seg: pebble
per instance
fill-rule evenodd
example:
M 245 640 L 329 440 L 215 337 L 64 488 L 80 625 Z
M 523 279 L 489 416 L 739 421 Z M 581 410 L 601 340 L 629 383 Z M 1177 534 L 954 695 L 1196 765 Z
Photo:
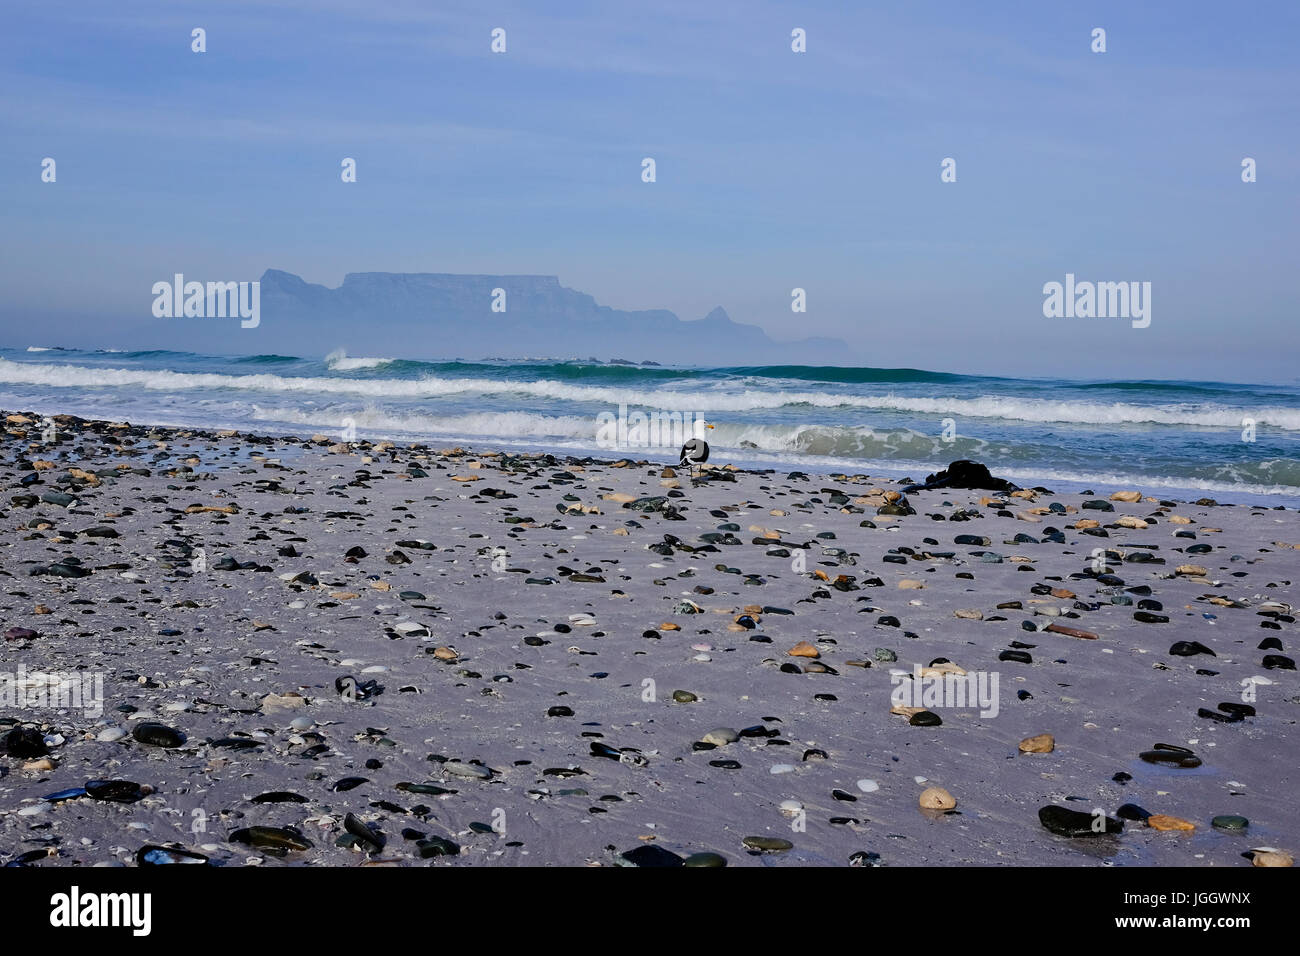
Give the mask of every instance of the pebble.
M 3 742 L 4 752 L 11 757 L 22 759 L 40 758 L 48 754 L 48 748 L 43 734 L 36 727 L 14 727 L 5 736 Z
M 1117 808 L 1116 815 L 1119 819 L 1144 822 L 1152 816 L 1150 812 L 1135 804 L 1131 803 L 1126 803 Z
M 950 810 L 956 806 L 957 801 L 946 789 L 938 787 L 931 787 L 926 789 L 920 794 L 919 803 L 921 808 L 931 810 Z
M 1291 854 L 1278 850 L 1264 850 L 1262 851 L 1255 851 L 1252 857 L 1252 865 L 1258 867 L 1294 867 L 1294 860 Z
M 742 839 L 743 845 L 749 849 L 760 852 L 782 852 L 792 849 L 795 844 L 782 838 L 755 836 L 748 836 Z
M 1220 815 L 1213 818 L 1211 824 L 1214 828 L 1223 830 L 1234 831 L 1238 831 L 1246 829 L 1250 823 L 1246 817 L 1237 815 Z
M 1189 821 L 1179 818 L 1162 814 L 1155 814 L 1146 818 L 1147 827 L 1162 831 L 1181 831 L 1190 832 L 1196 829 L 1195 825 Z
M 187 741 L 184 734 L 172 727 L 157 722 L 143 722 L 135 725 L 132 731 L 131 735 L 137 742 L 168 749 L 180 747 Z
M 1039 809 L 1038 814 L 1041 825 L 1051 832 L 1061 836 L 1076 838 L 1081 837 L 1095 837 L 1110 833 L 1119 833 L 1123 831 L 1123 822 L 1110 817 L 1094 817 L 1093 814 L 1049 804 Z M 1098 822 L 1101 828 L 1093 829 Z
M 362 848 L 372 853 L 377 853 L 383 850 L 386 842 L 382 835 L 370 825 L 359 819 L 353 813 L 347 813 L 344 819 L 344 826 L 346 831 L 357 839 Z
M 719 728 L 709 732 L 702 737 L 702 741 L 718 746 L 723 746 L 738 741 L 740 738 L 738 732 L 730 728 Z
M 145 845 L 136 852 L 136 861 L 138 866 L 173 865 L 207 865 L 211 862 L 208 856 L 179 848 Z
M 431 836 L 418 840 L 415 844 L 418 853 L 421 858 L 432 858 L 440 856 L 459 856 L 463 847 L 449 839 L 438 836 Z
M 1201 766 L 1202 761 L 1190 750 L 1172 745 L 1158 743 L 1152 750 L 1142 752 L 1139 756 L 1144 762 L 1164 766 L 1189 769 Z
M 300 831 L 292 827 L 253 826 L 236 830 L 229 835 L 230 842 L 241 843 L 262 850 L 274 856 L 283 857 L 292 852 L 309 850 L 314 846 Z
M 657 868 L 668 867 L 679 867 L 685 864 L 684 858 L 655 844 L 647 843 L 621 854 L 622 859 L 632 866 Z
M 489 779 L 493 773 L 487 768 L 475 764 L 456 761 L 447 761 L 442 765 L 445 772 L 450 774 L 468 779 Z
M 126 780 L 91 780 L 86 783 L 84 788 L 86 795 L 96 800 L 120 803 L 134 803 L 142 799 L 151 792 L 150 788 L 144 787 L 137 783 Z

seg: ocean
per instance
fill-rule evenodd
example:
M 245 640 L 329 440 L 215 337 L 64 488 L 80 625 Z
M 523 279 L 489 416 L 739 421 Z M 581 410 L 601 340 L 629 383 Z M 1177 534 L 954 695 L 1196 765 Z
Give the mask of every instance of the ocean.
M 483 450 L 537 450 L 675 462 L 683 431 L 673 427 L 637 431 L 635 417 L 679 413 L 684 422 L 707 418 L 712 462 L 818 473 L 844 472 L 920 480 L 957 458 L 980 460 L 997 476 L 1063 491 L 1132 486 L 1157 496 L 1294 506 L 1300 503 L 1300 386 L 1185 381 L 1086 381 L 992 377 L 906 369 L 787 366 L 678 368 L 571 360 L 422 362 L 389 357 L 255 355 L 230 357 L 167 351 L 89 351 L 22 346 L 0 349 L 0 407 L 122 421 L 260 432 L 458 444 Z M 600 425 L 621 414 L 635 426 L 621 435 L 658 438 L 658 444 L 609 446 Z

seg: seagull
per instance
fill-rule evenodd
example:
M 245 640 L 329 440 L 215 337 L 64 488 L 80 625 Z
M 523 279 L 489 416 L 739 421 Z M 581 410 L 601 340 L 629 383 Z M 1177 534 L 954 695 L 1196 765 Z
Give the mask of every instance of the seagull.
M 709 454 L 709 446 L 703 437 L 704 429 L 714 429 L 714 425 L 702 419 L 696 419 L 695 424 L 695 436 L 687 441 L 681 448 L 679 465 L 683 467 L 689 467 L 692 479 L 695 477 L 694 470 L 695 466 L 707 462 Z

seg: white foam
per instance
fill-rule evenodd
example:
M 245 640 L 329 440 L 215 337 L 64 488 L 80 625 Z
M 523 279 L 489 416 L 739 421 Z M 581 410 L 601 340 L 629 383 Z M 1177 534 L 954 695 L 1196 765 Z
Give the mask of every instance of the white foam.
M 236 375 L 155 370 L 115 369 L 17 362 L 0 358 L 0 383 L 69 387 L 124 387 L 160 390 L 223 389 L 287 393 L 350 394 L 376 398 L 418 398 L 457 395 L 516 395 L 664 410 L 735 411 L 805 405 L 826 408 L 851 407 L 1041 423 L 1116 425 L 1152 424 L 1240 429 L 1245 411 L 1239 407 L 1211 404 L 1140 405 L 1129 403 L 1099 403 L 998 396 L 917 398 L 893 395 L 859 396 L 826 392 L 796 392 L 770 388 L 737 390 L 719 382 L 714 388 L 633 390 L 615 387 L 577 385 L 550 380 L 505 381 L 476 378 L 427 376 L 419 379 L 358 379 L 282 376 L 271 374 Z M 1248 409 L 1254 423 L 1300 432 L 1300 409 L 1269 406 Z M 349 359 L 342 355 L 339 361 L 383 363 L 388 359 Z
M 326 365 L 333 370 L 340 371 L 349 371 L 362 369 L 377 368 L 391 363 L 395 360 L 391 358 L 363 357 L 348 357 L 344 349 L 337 349 L 326 356 L 325 361 Z

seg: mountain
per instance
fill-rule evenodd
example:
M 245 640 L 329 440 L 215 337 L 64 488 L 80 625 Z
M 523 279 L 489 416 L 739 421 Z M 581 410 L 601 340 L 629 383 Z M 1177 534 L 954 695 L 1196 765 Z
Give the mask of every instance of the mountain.
M 237 344 L 240 351 L 307 355 L 342 348 L 352 355 L 384 355 L 415 359 L 505 357 L 511 358 L 592 356 L 689 365 L 816 364 L 844 360 L 849 348 L 840 340 L 827 339 L 775 342 L 758 326 L 734 322 L 721 307 L 698 321 L 684 321 L 668 310 L 623 311 L 600 305 L 589 295 L 562 286 L 556 276 L 369 273 L 348 274 L 336 290 L 310 283 L 291 273 L 268 269 L 261 278 L 261 325 L 256 329 L 223 328 L 226 345 Z M 493 301 L 504 302 L 504 311 L 493 311 Z

